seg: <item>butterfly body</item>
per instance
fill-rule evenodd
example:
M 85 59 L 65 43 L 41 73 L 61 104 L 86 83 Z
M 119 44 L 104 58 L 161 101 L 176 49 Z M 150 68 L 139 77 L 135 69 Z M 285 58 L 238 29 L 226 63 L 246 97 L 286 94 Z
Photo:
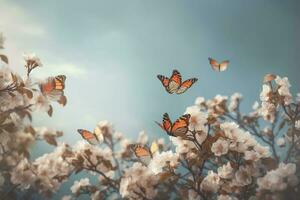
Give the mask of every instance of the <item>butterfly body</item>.
M 218 72 L 224 71 L 228 68 L 229 62 L 229 60 L 222 61 L 221 63 L 220 63 L 214 59 L 209 57 L 208 59 L 211 66 L 214 71 L 220 71 Z
M 84 139 L 88 142 L 93 145 L 99 144 L 99 140 L 96 134 L 91 132 L 87 130 L 81 129 L 76 130 L 78 131 L 78 132 L 82 137 Z
M 179 136 L 180 137 L 184 137 L 188 131 L 189 121 L 191 116 L 188 114 L 183 115 L 173 123 L 171 121 L 168 114 L 166 112 L 163 116 L 163 120 L 162 124 L 155 122 L 169 135 L 175 137 Z
M 181 74 L 177 70 L 173 70 L 173 72 L 170 78 L 167 77 L 162 75 L 157 75 L 157 77 L 165 88 L 167 92 L 171 94 L 175 93 L 177 94 L 181 94 L 183 93 L 193 85 L 198 79 L 196 78 L 192 78 L 182 82 Z

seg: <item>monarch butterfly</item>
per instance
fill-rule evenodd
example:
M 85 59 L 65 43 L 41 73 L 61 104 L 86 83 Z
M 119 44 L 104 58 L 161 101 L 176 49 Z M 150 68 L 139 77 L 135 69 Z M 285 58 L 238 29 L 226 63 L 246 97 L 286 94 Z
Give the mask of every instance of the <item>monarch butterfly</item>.
M 144 164 L 148 164 L 149 163 L 151 158 L 153 158 L 153 156 L 158 150 L 158 144 L 156 142 L 152 142 L 150 149 L 148 146 L 143 146 L 138 144 L 134 144 L 132 145 L 132 149 L 136 157 L 141 160 Z
M 178 94 L 182 94 L 183 93 L 193 85 L 198 79 L 196 78 L 192 78 L 187 80 L 183 82 L 182 81 L 180 72 L 176 70 L 173 70 L 172 75 L 170 78 L 166 77 L 162 75 L 157 75 L 157 77 L 165 88 L 168 93 L 173 94 L 174 92 Z
M 48 96 L 51 100 L 58 101 L 60 104 L 65 105 L 66 103 L 66 98 L 64 95 L 65 84 L 66 76 L 64 75 L 59 75 L 55 77 L 49 77 L 47 80 L 47 82 L 40 84 L 40 89 L 43 94 Z
M 214 59 L 209 57 L 208 59 L 211 66 L 213 70 L 218 71 L 224 71 L 228 68 L 229 62 L 229 60 L 221 61 L 223 62 L 219 63 Z
M 96 134 L 91 132 L 87 130 L 81 129 L 76 130 L 78 131 L 78 132 L 82 137 L 84 139 L 88 142 L 93 145 L 99 144 L 99 140 Z
M 156 122 L 163 130 L 167 132 L 168 135 L 175 137 L 179 136 L 180 137 L 184 137 L 188 131 L 189 121 L 191 116 L 192 115 L 188 114 L 183 115 L 173 123 L 171 121 L 168 114 L 166 112 L 163 116 L 163 120 L 162 124 Z

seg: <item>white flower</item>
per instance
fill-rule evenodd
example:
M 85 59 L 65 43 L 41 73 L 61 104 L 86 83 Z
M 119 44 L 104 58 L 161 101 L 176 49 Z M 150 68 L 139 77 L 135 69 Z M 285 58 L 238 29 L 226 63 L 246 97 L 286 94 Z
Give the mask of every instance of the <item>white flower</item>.
M 202 131 L 207 132 L 207 127 L 205 125 L 207 122 L 207 114 L 205 113 L 200 111 L 200 109 L 196 106 L 189 106 L 191 107 L 187 107 L 185 114 L 189 114 L 192 116 L 190 117 L 189 130 L 191 130 Z
M 194 104 L 197 106 L 199 107 L 197 108 L 203 109 L 205 104 L 205 98 L 203 97 L 197 97 Z
M 220 178 L 217 174 L 212 171 L 208 171 L 208 175 L 205 177 L 201 183 L 200 188 L 204 191 L 217 192 L 219 188 Z
M 86 186 L 90 186 L 90 183 L 88 178 L 83 178 L 85 179 L 80 179 L 80 181 L 75 181 L 73 185 L 72 185 L 70 189 L 71 189 L 72 193 L 76 194 L 77 193 L 79 192 L 81 188 Z
M 141 163 L 135 162 L 132 167 L 125 169 L 125 171 L 124 175 L 121 180 L 120 184 L 120 188 L 119 192 L 123 198 L 136 199 L 140 197 L 135 193 L 143 193 L 147 199 L 153 199 L 156 195 L 157 191 L 155 186 L 158 184 L 159 178 L 159 177 L 153 174 L 151 170 L 141 164 Z M 141 188 L 144 188 L 144 191 L 141 191 Z
M 268 101 L 269 99 L 269 95 L 272 90 L 271 89 L 269 85 L 265 84 L 263 84 L 263 88 L 261 94 L 260 92 L 260 97 L 261 101 Z
M 245 160 L 258 161 L 260 159 L 260 155 L 255 151 L 251 150 L 249 151 L 245 151 L 244 154 L 244 158 Z
M 114 129 L 112 123 L 111 123 L 106 120 L 102 121 L 100 121 L 97 125 L 94 131 L 96 135 L 100 138 L 107 137 L 111 137 L 114 131 Z
M 275 80 L 276 83 L 280 86 L 278 90 L 278 93 L 282 96 L 284 97 L 284 101 L 285 105 L 290 105 L 288 104 L 292 103 L 292 97 L 289 90 L 290 86 L 291 86 L 287 77 L 282 78 L 278 76 L 277 76 Z
M 267 102 L 262 102 L 261 107 L 259 110 L 259 114 L 266 120 L 272 122 L 274 122 L 275 118 L 275 116 L 276 108 L 274 104 Z
M 280 163 L 278 168 L 274 170 L 269 171 L 264 177 L 258 178 L 257 183 L 259 187 L 258 190 L 268 190 L 272 192 L 285 190 L 286 189 L 288 185 L 293 186 L 298 183 L 298 179 L 296 175 L 295 176 L 296 169 L 296 165 L 293 163 L 283 164 L 285 163 Z
M 222 179 L 227 179 L 232 177 L 233 175 L 233 168 L 231 166 L 230 162 L 227 162 L 227 164 L 222 166 L 223 167 L 219 167 L 218 169 L 218 173 L 219 177 L 224 178 Z
M 23 57 L 25 61 L 25 65 L 35 68 L 36 67 L 42 67 L 43 65 L 40 60 L 41 59 L 37 57 L 35 53 L 28 54 L 24 53 L 23 56 Z
M 142 144 L 146 144 L 148 141 L 148 137 L 145 131 L 141 131 L 139 134 L 137 141 L 137 143 Z
M 211 148 L 211 150 L 216 156 L 220 156 L 226 154 L 227 154 L 227 153 L 229 149 L 229 142 L 227 140 L 220 138 L 214 143 L 213 144 Z
M 192 141 L 184 140 L 179 137 L 172 137 L 170 136 L 169 138 L 171 141 L 176 147 L 175 151 L 176 151 L 177 155 L 178 154 L 190 153 L 191 151 L 190 150 L 194 148 L 195 148 L 195 146 L 193 142 Z
M 178 154 L 175 154 L 171 151 L 167 151 L 161 153 L 157 152 L 153 157 L 153 158 L 150 162 L 148 167 L 154 174 L 158 174 L 158 173 L 162 172 L 163 167 L 167 166 L 167 163 L 171 168 L 175 168 L 178 164 Z
M 300 120 L 297 120 L 295 123 L 295 128 L 299 130 L 300 130 Z
M 231 96 L 231 100 L 229 106 L 228 105 L 229 111 L 230 111 L 232 112 L 236 110 L 238 105 L 242 98 L 242 95 L 239 93 L 235 93 Z
M 234 182 L 237 186 L 245 186 L 251 184 L 252 180 L 251 174 L 249 170 L 248 169 L 248 168 L 242 166 L 238 168 L 240 169 L 235 173 L 235 177 Z
M 253 105 L 252 104 L 252 109 L 255 110 L 257 110 L 259 108 L 259 104 L 258 101 L 255 101 Z

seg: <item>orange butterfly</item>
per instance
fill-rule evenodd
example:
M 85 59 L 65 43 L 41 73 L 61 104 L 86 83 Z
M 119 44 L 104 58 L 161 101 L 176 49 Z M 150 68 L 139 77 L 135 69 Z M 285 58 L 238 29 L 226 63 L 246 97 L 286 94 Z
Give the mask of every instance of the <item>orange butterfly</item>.
M 83 139 L 84 139 L 91 144 L 95 145 L 98 144 L 99 144 L 99 140 L 95 133 L 93 133 L 87 130 L 81 129 L 76 130 L 79 132 L 77 133 L 80 133 Z
M 177 70 L 173 70 L 172 76 L 169 78 L 162 75 L 157 75 L 157 77 L 162 83 L 168 93 L 173 94 L 174 92 L 178 94 L 179 94 L 183 93 L 193 85 L 198 79 L 196 78 L 189 79 L 183 82 L 182 83 L 181 75 Z
M 168 135 L 172 136 L 177 137 L 177 136 L 184 137 L 188 131 L 189 121 L 191 116 L 192 115 L 188 114 L 183 115 L 173 123 L 171 121 L 168 114 L 166 112 L 163 116 L 163 120 L 162 124 L 156 122 L 163 130 L 167 132 Z
M 223 62 L 219 63 L 214 59 L 212 58 L 208 58 L 211 66 L 213 70 L 218 71 L 224 71 L 228 68 L 229 62 L 229 60 L 221 61 Z
M 136 157 L 140 159 L 144 164 L 148 164 L 150 161 L 152 157 L 153 159 L 153 154 L 157 152 L 158 150 L 158 144 L 156 142 L 152 142 L 152 144 L 150 148 L 148 146 L 144 146 L 137 144 L 133 144 L 131 148 L 132 148 L 133 152 L 134 152 Z
M 62 104 L 65 105 L 66 103 L 66 98 L 64 95 L 65 84 L 66 76 L 64 75 L 59 75 L 55 77 L 49 77 L 47 80 L 47 82 L 40 84 L 40 89 L 43 94 L 48 96 L 52 100 L 57 101 Z

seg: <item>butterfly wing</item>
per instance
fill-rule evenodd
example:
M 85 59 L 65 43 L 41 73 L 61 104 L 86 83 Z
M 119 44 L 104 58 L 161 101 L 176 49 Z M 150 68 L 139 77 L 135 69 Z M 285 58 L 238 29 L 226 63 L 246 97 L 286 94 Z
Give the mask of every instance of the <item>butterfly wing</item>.
M 153 155 L 157 152 L 159 148 L 157 143 L 155 142 L 156 141 L 152 142 L 150 149 L 152 155 Z
M 99 141 L 96 135 L 95 134 L 90 132 L 90 131 L 82 129 L 78 129 L 77 131 L 79 132 L 83 139 L 84 139 L 91 144 L 95 145 L 100 143 L 99 142 Z
M 183 93 L 193 85 L 198 79 L 196 78 L 191 78 L 193 79 L 189 79 L 183 82 L 179 88 L 176 92 L 177 94 L 181 94 Z
M 214 59 L 209 57 L 208 59 L 211 66 L 213 70 L 218 71 L 220 71 L 220 64 Z
M 173 72 L 169 82 L 168 88 L 167 88 L 169 93 L 171 93 L 171 94 L 177 91 L 181 84 L 181 73 L 180 75 L 179 71 L 175 70 L 173 70 Z
M 190 114 L 185 114 L 175 121 L 172 127 L 171 132 L 175 137 L 180 136 L 180 137 L 184 137 L 188 131 L 188 128 L 189 124 Z
M 167 92 L 169 92 L 168 88 L 169 82 L 169 78 L 166 77 L 162 75 L 157 75 L 157 77 L 161 82 L 162 84 L 165 88 Z
M 147 147 L 136 144 L 134 145 L 132 146 L 134 147 L 132 147 L 136 157 L 141 160 L 144 164 L 148 165 L 152 157 L 150 150 Z
M 42 83 L 39 85 L 40 87 L 41 92 L 46 95 L 50 94 L 53 90 L 55 88 L 55 84 L 53 80 L 54 79 L 50 77 L 50 78 L 47 79 L 47 82 L 43 83 Z
M 229 60 L 227 60 L 223 61 L 220 65 L 220 71 L 224 71 L 228 68 L 229 62 Z
M 65 86 L 65 84 L 66 76 L 64 75 L 60 75 L 56 76 L 54 80 L 55 86 L 55 88 L 53 89 L 58 90 L 64 90 Z

